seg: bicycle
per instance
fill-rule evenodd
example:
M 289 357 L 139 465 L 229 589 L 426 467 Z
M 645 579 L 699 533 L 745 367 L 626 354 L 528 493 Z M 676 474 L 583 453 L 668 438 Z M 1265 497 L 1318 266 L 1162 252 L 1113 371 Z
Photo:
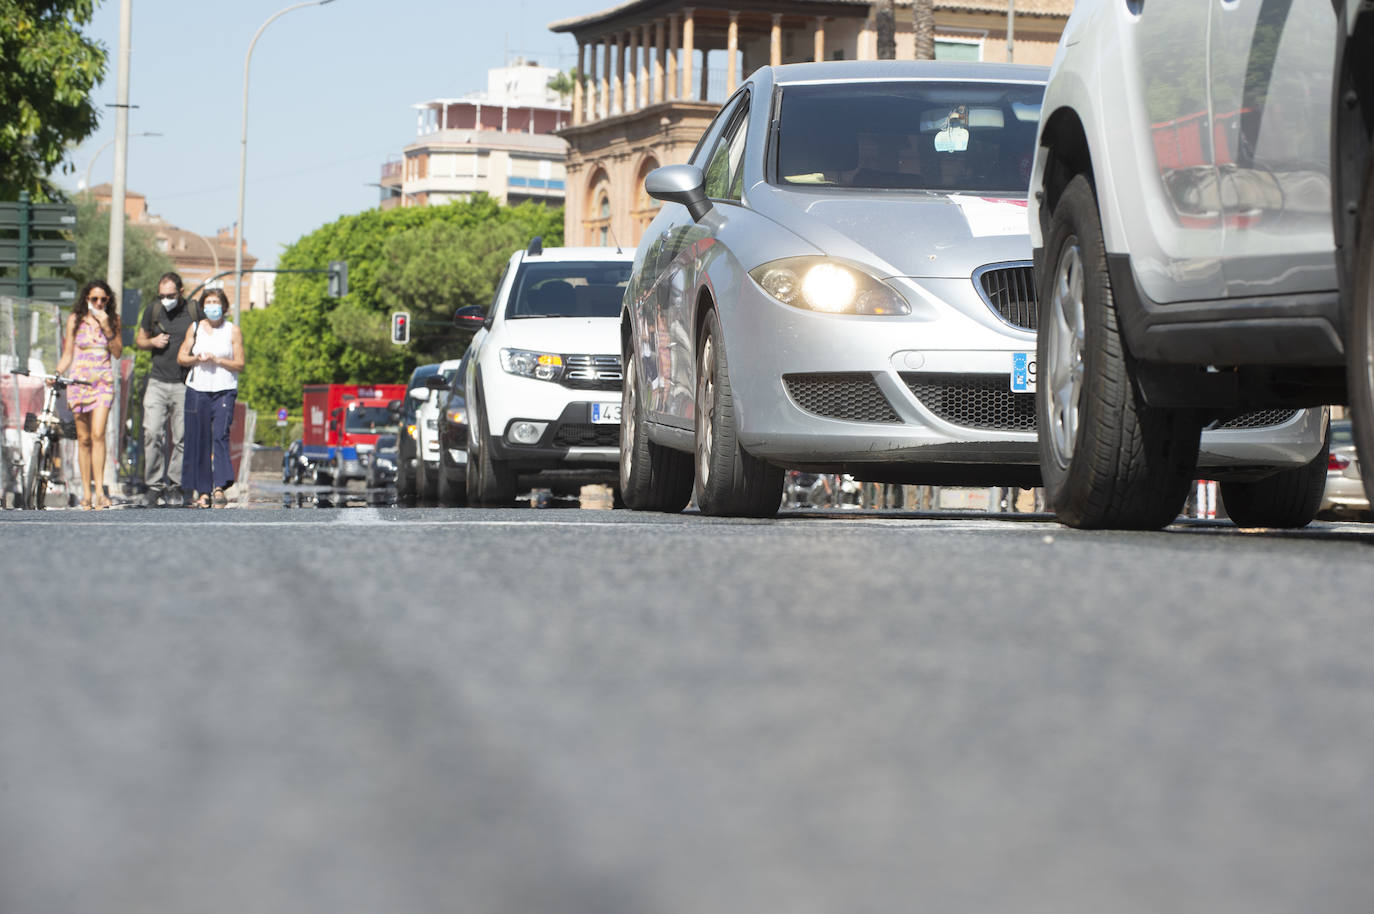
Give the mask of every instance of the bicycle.
M 23 508 L 30 510 L 44 509 L 47 490 L 56 475 L 56 463 L 60 441 L 64 438 L 76 439 L 75 423 L 63 423 L 57 413 L 58 395 L 72 384 L 89 386 L 91 382 L 58 375 L 43 374 L 42 378 L 49 382 L 41 414 L 26 413 L 24 431 L 37 435 L 31 450 L 28 470 L 22 484 Z M 28 371 L 20 370 L 13 373 L 28 376 Z

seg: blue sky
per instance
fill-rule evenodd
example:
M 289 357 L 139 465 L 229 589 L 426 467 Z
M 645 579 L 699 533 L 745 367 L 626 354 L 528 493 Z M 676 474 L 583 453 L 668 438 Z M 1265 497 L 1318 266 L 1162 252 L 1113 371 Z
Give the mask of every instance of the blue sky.
M 268 26 L 254 50 L 250 84 L 245 228 L 249 252 L 272 267 L 284 245 L 341 215 L 376 206 L 380 166 L 415 137 L 415 102 L 486 89 L 486 71 L 517 55 L 566 70 L 576 65 L 573 38 L 548 32 L 547 23 L 613 6 L 615 1 L 517 0 L 501 3 L 466 0 L 335 0 L 288 13 Z M 139 106 L 131 112 L 128 187 L 147 196 L 151 211 L 177 226 L 209 236 L 236 219 L 244 55 L 257 27 L 292 0 L 133 0 L 130 103 Z M 107 45 L 110 57 L 106 80 L 92 95 L 103 112 L 99 130 L 67 156 L 75 172 L 55 176 L 59 184 L 75 191 L 96 151 L 114 136 L 116 90 L 120 0 L 102 0 L 86 33 Z M 100 153 L 91 171 L 92 185 L 113 180 L 113 146 Z M 144 131 L 162 133 L 161 137 L 134 137 Z

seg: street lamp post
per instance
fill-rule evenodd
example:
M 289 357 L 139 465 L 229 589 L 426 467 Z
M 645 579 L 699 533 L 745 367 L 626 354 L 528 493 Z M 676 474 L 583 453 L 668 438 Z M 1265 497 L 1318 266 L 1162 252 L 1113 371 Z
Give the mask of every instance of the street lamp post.
M 90 159 L 85 175 L 84 186 L 84 191 L 89 192 L 91 187 L 91 175 L 93 166 L 101 154 L 108 148 L 115 143 L 115 139 L 111 139 L 97 149 Z M 141 132 L 130 136 L 137 137 L 160 137 L 164 135 L 157 132 Z
M 240 171 L 238 193 L 238 217 L 234 233 L 236 287 L 233 308 L 234 322 L 238 322 L 241 310 L 243 265 L 243 234 L 245 199 L 247 120 L 250 64 L 254 48 L 263 31 L 275 20 L 291 11 L 313 5 L 325 5 L 333 0 L 309 0 L 282 9 L 267 19 L 259 28 L 250 43 L 245 59 L 243 85 Z

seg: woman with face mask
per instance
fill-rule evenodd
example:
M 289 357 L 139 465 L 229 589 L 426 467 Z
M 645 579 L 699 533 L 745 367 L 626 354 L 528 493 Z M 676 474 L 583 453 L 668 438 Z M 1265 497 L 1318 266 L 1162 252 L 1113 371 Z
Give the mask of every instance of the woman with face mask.
M 67 320 L 62 353 L 55 372 L 60 375 L 69 374 L 75 379 L 90 382 L 85 385 L 73 385 L 67 388 L 67 401 L 75 417 L 78 445 L 78 463 L 84 494 L 83 509 L 104 508 L 110 504 L 103 487 L 106 453 L 106 425 L 114 394 L 113 362 L 123 353 L 117 308 L 111 287 L 102 280 L 92 280 L 83 287 Z
M 192 492 L 196 507 L 222 507 L 228 504 L 224 489 L 234 485 L 234 473 L 230 458 L 229 440 L 237 388 L 237 378 L 246 363 L 241 329 L 227 319 L 228 306 L 227 295 L 221 290 L 213 289 L 206 292 L 200 302 L 204 319 L 193 323 L 187 331 L 178 353 L 178 363 L 190 369 L 186 383 L 184 460 L 182 470 L 182 488 Z

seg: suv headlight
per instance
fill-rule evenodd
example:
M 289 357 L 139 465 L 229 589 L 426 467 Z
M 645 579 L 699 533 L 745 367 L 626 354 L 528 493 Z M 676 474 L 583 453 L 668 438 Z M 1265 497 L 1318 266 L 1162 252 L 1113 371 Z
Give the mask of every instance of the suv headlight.
M 853 264 L 821 256 L 805 256 L 772 261 L 750 270 L 750 276 L 767 292 L 779 301 L 792 306 L 825 313 L 865 315 L 905 315 L 911 312 L 910 304 L 895 290 L 879 279 Z
M 562 355 L 503 348 L 500 352 L 500 364 L 507 373 L 548 381 L 556 381 L 561 377 L 563 370 Z
M 467 423 L 467 417 L 465 408 L 461 407 L 451 408 L 446 411 L 446 417 L 449 422 L 456 425 L 463 425 Z

